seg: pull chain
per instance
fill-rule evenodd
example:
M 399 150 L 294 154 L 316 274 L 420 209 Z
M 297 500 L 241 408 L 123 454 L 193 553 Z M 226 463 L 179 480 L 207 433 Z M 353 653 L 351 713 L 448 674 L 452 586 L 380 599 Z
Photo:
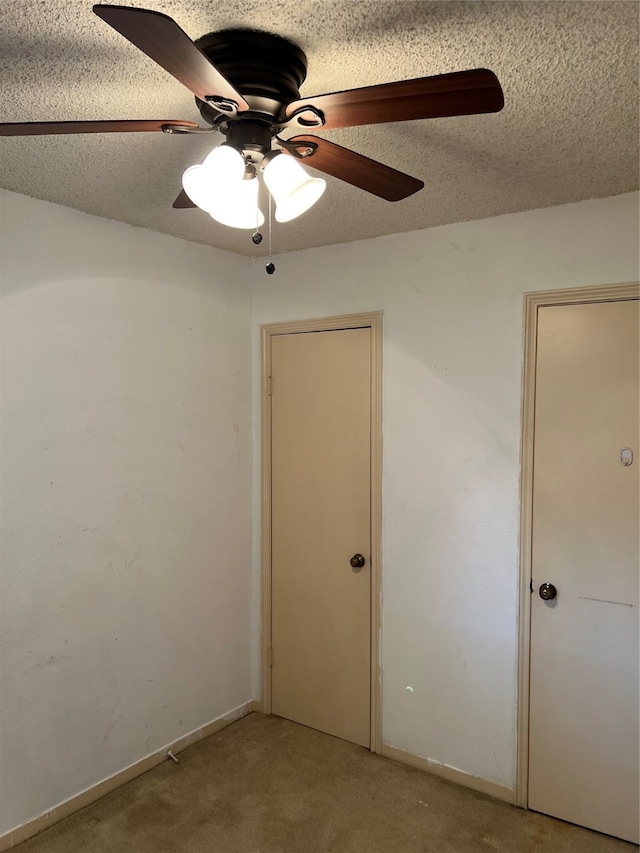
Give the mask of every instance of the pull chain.
M 259 223 L 260 209 L 256 204 L 256 225 L 255 230 L 252 236 L 252 241 L 255 245 L 259 245 L 262 241 L 263 237 L 259 230 Z
M 272 275 L 275 271 L 275 266 L 272 261 L 272 197 L 270 191 L 268 194 L 268 253 L 269 261 L 266 267 L 267 274 Z

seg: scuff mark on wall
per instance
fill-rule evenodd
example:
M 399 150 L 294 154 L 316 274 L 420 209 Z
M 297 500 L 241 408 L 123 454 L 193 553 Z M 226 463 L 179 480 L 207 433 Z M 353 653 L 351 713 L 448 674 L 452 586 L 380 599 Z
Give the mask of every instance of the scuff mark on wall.
M 104 744 L 110 736 L 112 730 L 120 719 L 120 715 L 114 717 L 119 701 L 119 697 L 116 697 L 114 704 L 109 715 L 108 723 L 106 731 L 102 741 Z
M 234 421 L 234 427 L 237 457 L 239 465 L 241 462 L 241 456 L 239 446 L 239 423 Z
M 133 555 L 129 560 L 125 560 L 125 569 L 129 568 L 136 562 L 141 552 L 142 548 L 141 546 L 136 549 Z

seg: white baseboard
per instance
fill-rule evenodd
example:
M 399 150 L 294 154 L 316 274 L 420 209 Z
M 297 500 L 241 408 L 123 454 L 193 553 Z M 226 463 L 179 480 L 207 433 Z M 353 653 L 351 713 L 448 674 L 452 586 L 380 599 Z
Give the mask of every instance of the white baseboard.
M 507 787 L 483 778 L 474 776 L 463 771 L 413 754 L 383 742 L 380 754 L 384 757 L 398 761 L 440 777 L 509 803 L 514 804 L 514 791 Z
M 234 709 L 220 718 L 216 719 L 170 743 L 124 769 L 56 806 L 47 812 L 19 826 L 0 836 L 0 852 L 9 850 L 97 800 L 121 786 L 167 760 L 167 754 L 169 750 L 175 755 L 202 739 L 219 731 L 250 713 L 259 709 L 260 703 L 254 700 L 246 703 Z

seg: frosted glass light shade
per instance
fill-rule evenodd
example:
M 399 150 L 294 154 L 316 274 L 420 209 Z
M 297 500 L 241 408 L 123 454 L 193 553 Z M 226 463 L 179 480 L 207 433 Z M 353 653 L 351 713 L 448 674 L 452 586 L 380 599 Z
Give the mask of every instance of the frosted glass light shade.
M 201 164 L 189 167 L 184 173 L 182 179 L 183 189 L 193 203 L 210 214 L 214 219 L 222 224 L 238 228 L 254 228 L 264 222 L 264 218 L 257 205 L 258 181 L 254 178 L 247 180 L 243 178 L 245 167 L 242 155 L 230 146 L 223 144 L 213 150 Z
M 279 222 L 286 222 L 292 220 L 306 211 L 321 197 L 326 187 L 326 182 L 322 179 L 314 178 L 307 174 L 297 161 L 290 156 L 284 154 L 280 154 L 269 161 L 264 171 L 264 180 L 276 203 L 275 219 Z
M 224 225 L 244 229 L 256 228 L 264 223 L 264 217 L 258 206 L 257 201 L 258 197 L 259 183 L 257 177 L 249 179 L 240 179 L 229 184 L 225 189 L 223 197 L 218 199 L 208 210 L 212 218 Z
M 213 176 L 219 180 L 234 180 L 242 178 L 245 169 L 243 157 L 237 150 L 226 144 L 221 144 L 212 150 L 203 161 L 202 167 L 210 172 Z
M 229 146 L 224 144 L 213 149 L 201 164 L 189 167 L 183 175 L 182 182 L 184 190 L 194 204 L 208 212 L 210 207 L 218 202 L 221 197 L 225 195 L 226 185 L 231 182 L 242 180 L 244 172 L 244 162 L 240 153 Z

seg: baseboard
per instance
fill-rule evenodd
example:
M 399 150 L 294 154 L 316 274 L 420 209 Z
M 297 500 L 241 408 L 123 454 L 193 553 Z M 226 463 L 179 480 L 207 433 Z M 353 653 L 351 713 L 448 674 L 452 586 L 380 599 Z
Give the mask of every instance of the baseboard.
M 175 755 L 197 742 L 221 730 L 250 713 L 259 709 L 260 703 L 254 699 L 234 709 L 222 717 L 218 718 L 170 743 L 124 769 L 56 806 L 42 815 L 36 817 L 0 836 L 0 851 L 7 851 L 48 828 L 65 818 L 96 801 L 112 791 L 166 761 L 168 750 Z
M 413 754 L 383 742 L 380 754 L 384 757 L 401 762 L 440 777 L 509 803 L 514 804 L 514 791 L 502 785 L 483 778 L 474 776 L 458 769 Z

